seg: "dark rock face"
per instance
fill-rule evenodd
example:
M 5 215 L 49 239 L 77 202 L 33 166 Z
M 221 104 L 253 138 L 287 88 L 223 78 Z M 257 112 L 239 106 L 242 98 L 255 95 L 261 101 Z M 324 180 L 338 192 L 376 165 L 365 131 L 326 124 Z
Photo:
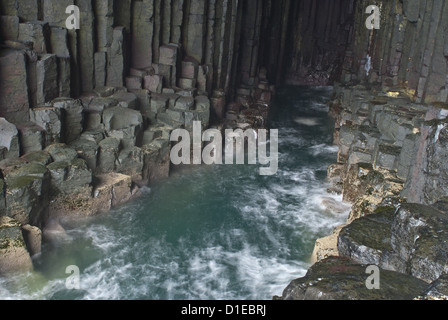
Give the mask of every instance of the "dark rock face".
M 366 283 L 370 274 L 366 272 L 368 265 L 355 263 L 351 260 L 346 258 L 331 257 L 317 263 L 309 269 L 305 277 L 293 281 L 284 291 L 281 299 L 286 300 L 411 300 L 421 295 L 426 291 L 428 284 L 411 276 L 392 271 L 380 270 L 380 278 L 379 289 L 368 289 Z
M 138 188 L 168 177 L 170 172 L 170 133 L 179 127 L 192 131 L 194 121 L 201 121 L 202 129 L 209 128 L 212 119 L 219 130 L 226 127 L 264 126 L 274 89 L 270 83 L 276 80 L 263 67 L 259 42 L 269 43 L 271 38 L 264 38 L 261 31 L 271 20 L 280 18 L 282 12 L 273 10 L 272 1 L 139 0 L 10 0 L 0 2 L 0 217 L 9 217 L 23 225 L 29 251 L 34 254 L 39 252 L 39 230 L 68 215 L 90 215 L 110 209 L 139 195 Z M 80 10 L 80 30 L 66 29 L 67 7 L 75 4 Z M 274 47 L 268 55 L 273 67 L 281 63 L 279 47 Z M 226 119 L 227 103 L 236 99 L 233 117 Z M 287 21 L 282 21 L 282 28 L 270 33 L 278 39 L 285 33 Z M 212 100 L 213 92 L 219 92 L 217 99 Z
M 13 219 L 5 216 L 0 216 L 0 275 L 5 276 L 13 273 L 30 271 L 33 267 L 31 259 L 26 247 L 24 239 L 22 235 L 21 227 L 19 223 Z
M 403 204 L 398 210 L 390 209 L 361 218 L 344 228 L 339 235 L 338 248 L 341 256 L 350 258 L 358 263 L 378 265 L 382 268 L 408 274 L 428 282 L 436 281 L 446 270 L 447 253 L 446 242 L 447 233 L 446 226 L 447 214 L 430 207 L 414 204 Z
M 353 2 L 354 27 L 349 48 L 345 53 L 340 83 L 335 86 L 335 99 L 330 107 L 330 115 L 335 118 L 335 142 L 339 147 L 338 163 L 329 167 L 329 178 L 334 185 L 329 191 L 343 193 L 344 199 L 353 203 L 347 225 L 340 231 L 338 239 L 338 254 L 358 263 L 376 265 L 385 270 L 391 270 L 414 277 L 442 288 L 446 271 L 446 238 L 445 231 L 447 183 L 446 148 L 447 89 L 446 85 L 447 63 L 446 39 L 444 31 L 448 25 L 446 14 L 448 7 L 443 1 L 379 1 L 375 3 L 381 10 L 380 30 L 370 31 L 365 28 L 366 16 L 365 9 L 373 3 L 361 0 Z M 432 299 L 430 290 L 422 295 L 424 299 Z M 434 289 L 433 293 L 436 298 L 445 294 Z
M 0 219 L 13 218 L 15 222 L 6 224 L 18 232 L 16 223 L 24 225 L 30 252 L 38 252 L 39 232 L 34 227 L 44 228 L 47 221 L 69 214 L 87 215 L 111 208 L 138 195 L 138 187 L 170 176 L 170 133 L 177 128 L 192 130 L 193 121 L 201 121 L 203 130 L 213 124 L 219 129 L 265 126 L 270 102 L 275 92 L 273 85 L 282 82 L 321 85 L 337 83 L 331 113 L 335 120 L 335 142 L 339 147 L 338 162 L 329 169 L 330 178 L 336 185 L 329 190 L 342 193 L 345 200 L 353 203 L 347 226 L 337 235 L 339 255 L 353 259 L 328 259 L 312 268 L 305 279 L 295 281 L 285 292 L 284 298 L 375 299 L 410 298 L 424 293 L 420 279 L 434 284 L 427 292 L 443 293 L 446 255 L 445 224 L 448 171 L 446 166 L 448 135 L 446 118 L 448 114 L 447 57 L 448 4 L 443 1 L 376 1 L 382 12 L 379 30 L 370 31 L 365 28 L 367 0 L 337 0 L 333 1 L 289 0 L 4 0 L 0 7 Z M 384 292 L 367 291 L 361 284 L 366 264 L 380 265 L 384 274 Z M 68 5 L 78 5 L 81 15 L 81 30 L 66 30 L 66 9 Z

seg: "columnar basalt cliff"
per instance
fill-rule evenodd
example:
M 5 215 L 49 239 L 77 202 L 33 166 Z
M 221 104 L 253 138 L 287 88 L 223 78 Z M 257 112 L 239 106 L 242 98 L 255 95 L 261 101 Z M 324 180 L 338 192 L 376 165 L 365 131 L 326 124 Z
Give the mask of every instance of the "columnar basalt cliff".
M 344 200 L 353 203 L 346 225 L 336 228 L 333 235 L 317 240 L 312 260 L 316 263 L 304 278 L 293 281 L 284 292 L 283 299 L 385 299 L 442 298 L 446 295 L 447 249 L 446 242 L 447 204 L 446 200 L 448 183 L 446 161 L 447 107 L 447 37 L 446 33 L 448 4 L 442 1 L 357 1 L 355 11 L 355 34 L 351 48 L 347 50 L 340 81 L 335 87 L 335 96 L 330 105 L 330 114 L 335 120 L 335 143 L 339 146 L 338 163 L 329 167 L 328 176 L 331 183 L 330 192 L 342 193 Z M 380 30 L 369 30 L 365 27 L 366 17 L 365 9 L 374 3 L 381 9 Z M 370 264 L 380 268 L 381 290 L 369 290 L 365 284 L 367 278 L 366 269 Z
M 0 273 L 18 269 L 25 244 L 32 255 L 39 252 L 39 244 L 43 236 L 51 237 L 62 230 L 58 222 L 62 216 L 88 215 L 107 210 L 128 200 L 139 194 L 139 188 L 169 175 L 170 132 L 177 128 L 192 129 L 192 121 L 201 121 L 204 128 L 212 125 L 220 129 L 266 126 L 269 104 L 275 92 L 274 84 L 286 80 L 325 84 L 338 72 L 332 67 L 344 58 L 345 47 L 350 41 L 353 18 L 353 2 L 348 0 L 327 1 L 316 6 L 316 1 L 221 0 L 1 0 L 0 5 L 0 214 L 14 220 L 4 220 L 2 252 L 18 252 L 16 268 L 12 254 L 0 256 Z M 21 225 L 24 241 L 9 241 L 7 236 Z M 338 14 L 336 18 L 320 14 L 336 7 Z M 328 22 L 325 29 L 313 29 L 313 25 L 321 25 Z M 314 78 L 311 70 L 319 70 Z M 294 68 L 290 68 L 290 60 L 294 61 Z
M 448 3 L 442 0 L 321 0 L 1 0 L 0 9 L 0 274 L 33 268 L 31 256 L 40 253 L 42 237 L 53 238 L 64 231 L 59 223 L 63 217 L 93 214 L 113 208 L 139 195 L 139 188 L 170 175 L 170 133 L 177 128 L 192 129 L 193 121 L 201 121 L 204 128 L 213 126 L 219 129 L 266 126 L 269 107 L 277 84 L 335 85 L 335 94 L 330 106 L 330 114 L 335 120 L 335 142 L 339 147 L 338 161 L 327 170 L 332 192 L 341 193 L 353 205 L 346 225 L 337 227 L 333 235 L 317 241 L 313 259 L 316 263 L 304 278 L 293 281 L 283 294 L 283 299 L 378 299 L 444 295 L 448 259 L 446 243 L 448 179 L 447 154 L 448 64 Z M 370 264 L 381 268 L 383 292 L 365 289 L 365 269 Z M 376 5 L 381 11 L 379 29 L 366 29 L 366 7 Z M 80 9 L 79 29 L 66 28 L 73 22 L 73 5 Z

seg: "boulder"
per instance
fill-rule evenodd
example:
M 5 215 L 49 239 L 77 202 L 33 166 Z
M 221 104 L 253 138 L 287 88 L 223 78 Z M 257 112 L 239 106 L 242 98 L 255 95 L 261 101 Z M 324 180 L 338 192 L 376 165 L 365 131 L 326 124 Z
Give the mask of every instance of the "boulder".
M 138 111 L 121 107 L 113 107 L 105 110 L 103 113 L 103 122 L 108 136 L 118 139 L 123 147 L 131 147 L 139 144 L 141 133 L 142 135 L 143 123 L 143 115 Z
M 391 228 L 392 232 L 391 239 L 391 244 L 394 250 L 398 254 L 400 259 L 407 269 L 407 272 L 420 279 L 430 282 L 434 281 L 440 277 L 440 275 L 447 272 L 448 246 L 445 240 L 448 236 L 448 218 L 446 213 L 425 205 L 413 204 L 403 204 L 397 212 Z
M 193 97 L 188 97 L 180 96 L 182 97 L 178 98 L 175 104 L 175 109 L 184 111 L 188 111 L 193 109 L 194 108 L 195 100 Z
M 48 165 L 52 160 L 51 156 L 47 151 L 43 150 L 39 151 L 36 151 L 28 153 L 22 156 L 21 159 L 25 160 L 27 162 L 40 164 L 44 166 Z
M 284 291 L 281 299 L 286 300 L 412 300 L 420 295 L 425 291 L 427 284 L 423 281 L 411 276 L 392 271 L 384 270 L 380 270 L 380 290 L 368 289 L 366 285 L 368 278 L 371 274 L 366 272 L 369 265 L 363 264 L 359 264 L 347 258 L 331 257 L 317 263 L 310 268 L 304 277 L 293 281 Z
M 148 117 L 150 112 L 151 112 L 150 107 L 151 109 L 151 98 L 150 93 L 148 90 L 144 89 L 135 89 L 130 91 L 136 95 L 138 101 L 139 109 L 143 116 L 144 116 Z
M 118 106 L 131 109 L 138 110 L 139 110 L 138 98 L 137 97 L 134 93 L 130 92 L 120 91 L 110 97 L 118 101 Z
M 109 137 L 99 142 L 99 152 L 97 166 L 97 173 L 106 173 L 115 171 L 116 166 L 116 162 L 118 157 L 120 142 L 119 140 L 114 138 Z
M 9 217 L 5 216 L 0 216 L 0 275 L 6 276 L 14 273 L 31 271 L 33 267 L 32 261 L 26 247 L 22 234 L 20 223 Z
M 64 160 L 51 163 L 47 167 L 51 176 L 51 190 L 53 196 L 60 195 L 65 195 L 76 194 L 79 190 L 83 190 L 89 187 L 92 182 L 92 173 L 89 169 L 85 160 L 78 158 L 70 160 Z
M 359 263 L 368 264 L 374 264 L 386 269 L 398 271 L 397 268 L 391 267 L 394 263 L 392 259 L 386 260 L 392 257 L 393 253 L 393 249 L 391 243 L 391 227 L 395 210 L 393 209 L 387 209 L 380 213 L 370 215 L 356 220 L 341 230 L 339 234 L 338 245 L 338 249 L 341 256 L 349 258 Z
M 50 106 L 40 107 L 30 109 L 30 121 L 34 123 L 44 129 L 45 131 L 44 148 L 50 145 L 55 143 L 59 143 L 61 138 L 61 130 L 62 126 L 61 117 L 61 110 Z
M 133 146 L 135 147 L 127 147 L 123 149 L 119 152 L 117 166 L 117 172 L 127 175 L 131 177 L 133 181 L 142 181 L 142 174 L 144 163 L 144 154 L 141 148 Z
M 447 218 L 446 213 L 429 206 L 424 205 L 403 203 L 398 210 L 393 208 L 378 208 L 374 214 L 356 220 L 342 230 L 339 236 L 338 248 L 341 256 L 350 258 L 358 263 L 375 264 L 385 269 L 397 271 L 411 275 L 429 283 L 439 278 L 441 274 L 447 271 L 447 246 L 445 242 L 447 230 Z
M 175 128 L 178 128 L 184 125 L 185 119 L 185 113 L 181 110 L 175 110 L 167 109 L 165 113 L 162 113 L 158 114 L 157 118 L 158 122 Z
M 154 94 L 152 95 L 151 96 L 151 112 L 155 114 L 157 114 L 165 112 L 168 107 L 170 98 L 165 94 Z
M 152 70 L 153 70 L 155 75 L 159 75 L 162 77 L 163 87 L 168 87 L 175 86 L 176 84 L 177 76 L 175 73 L 176 68 L 174 66 L 162 64 L 152 64 Z M 149 75 L 153 75 L 152 71 Z
M 32 122 L 23 123 L 17 124 L 17 128 L 19 132 L 20 144 L 21 154 L 24 154 L 35 151 L 39 151 L 43 149 L 45 144 L 44 138 L 45 136 L 45 132 L 43 128 L 36 124 Z
M 44 218 L 46 206 L 48 202 L 48 191 L 50 180 L 49 172 L 44 165 L 37 163 L 27 163 L 22 159 L 17 162 L 8 164 L 3 161 L 0 165 L 6 187 L 5 199 L 6 207 L 6 214 L 22 224 L 40 225 Z
M 153 75 L 148 75 L 144 77 L 144 79 L 143 88 L 153 93 L 162 93 L 163 83 L 163 75 L 160 75 L 157 74 Z
M 4 118 L 0 118 L 0 147 L 5 147 L 6 151 L 3 156 L 5 159 L 10 158 L 18 157 L 20 155 L 19 140 L 19 133 L 15 125 L 9 122 Z
M 119 87 L 112 86 L 108 85 L 104 86 L 97 87 L 92 91 L 99 97 L 109 97 L 115 93 Z
M 120 106 L 112 107 L 104 110 L 103 115 L 103 122 L 105 126 L 106 131 L 120 130 L 132 127 L 141 126 L 143 122 L 142 114 L 138 111 L 126 108 Z
M 76 150 L 65 144 L 60 143 L 62 144 L 54 144 L 49 146 L 44 150 L 50 154 L 54 162 L 65 161 L 71 161 L 77 158 L 78 154 Z
M 64 133 L 62 138 L 62 142 L 69 143 L 79 138 L 83 130 L 83 106 L 80 100 L 71 99 L 63 98 L 59 98 L 52 101 L 53 105 L 55 109 L 60 109 L 61 115 L 62 125 L 62 132 Z
M 28 251 L 31 257 L 41 253 L 42 247 L 42 231 L 37 227 L 28 224 L 22 226 L 22 231 L 23 235 L 26 245 Z
M 87 165 L 90 170 L 94 172 L 97 167 L 97 159 L 99 151 L 99 145 L 94 141 L 90 140 L 81 137 L 81 138 L 71 143 L 70 146 L 72 148 L 77 152 L 78 157 L 85 160 Z
M 105 134 L 104 130 L 98 129 L 100 130 L 94 130 L 84 131 L 81 135 L 80 139 L 85 139 L 96 143 L 97 144 L 105 138 Z
M 101 114 L 106 109 L 115 106 L 117 106 L 119 102 L 111 96 L 107 96 L 109 97 L 95 97 L 91 99 L 88 103 L 89 104 L 85 104 L 84 110 L 88 112 L 97 112 Z
M 131 177 L 123 174 L 115 173 L 111 173 L 109 174 L 99 175 L 95 177 L 95 187 L 93 192 L 94 196 L 92 202 L 92 206 L 95 208 L 94 211 L 99 212 L 104 212 L 108 211 L 112 208 L 128 202 L 135 194 L 135 190 L 132 189 L 132 181 Z

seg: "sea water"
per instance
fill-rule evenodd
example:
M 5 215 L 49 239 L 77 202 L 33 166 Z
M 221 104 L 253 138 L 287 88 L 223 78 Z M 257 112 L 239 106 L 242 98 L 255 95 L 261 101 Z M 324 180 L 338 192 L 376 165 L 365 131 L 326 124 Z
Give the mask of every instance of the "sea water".
M 329 197 L 341 202 L 340 196 L 327 194 L 326 167 L 337 160 L 337 149 L 332 142 L 333 124 L 328 115 L 328 103 L 332 92 L 332 87 L 281 87 L 278 91 L 270 117 L 270 127 L 279 130 L 279 170 L 274 176 L 259 176 L 259 166 L 243 165 L 194 165 L 175 168 L 170 178 L 144 189 L 141 197 L 106 214 L 70 222 L 64 225 L 68 236 L 56 245 L 48 243 L 44 244 L 42 254 L 35 259 L 35 271 L 28 274 L 0 279 L 0 299 L 144 299 L 258 300 L 271 299 L 275 295 L 281 295 L 284 288 L 293 280 L 306 274 L 316 239 L 331 233 L 333 228 L 345 221 L 348 214 L 331 212 L 321 202 Z M 73 275 L 65 273 L 69 265 L 79 268 L 79 289 L 69 289 L 67 279 Z

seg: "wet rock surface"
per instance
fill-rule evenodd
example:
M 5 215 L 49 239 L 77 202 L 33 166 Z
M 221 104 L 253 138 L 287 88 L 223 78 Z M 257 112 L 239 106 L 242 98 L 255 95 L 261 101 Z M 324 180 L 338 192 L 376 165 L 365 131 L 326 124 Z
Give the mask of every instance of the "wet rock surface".
M 113 208 L 139 195 L 139 188 L 168 177 L 170 173 L 170 133 L 177 128 L 192 131 L 194 121 L 200 121 L 203 131 L 212 124 L 219 128 L 255 125 L 261 127 L 266 125 L 268 106 L 274 93 L 266 69 L 260 70 L 265 61 L 258 60 L 253 49 L 240 52 L 235 48 L 241 41 L 247 48 L 255 41 L 269 42 L 260 36 L 261 25 L 257 19 L 242 20 L 247 4 L 224 1 L 207 3 L 203 1 L 145 1 L 37 1 L 18 0 L 0 3 L 0 217 L 11 217 L 23 226 L 28 249 L 32 255 L 39 254 L 39 230 L 44 230 L 42 238 L 51 238 L 51 227 L 66 216 L 87 216 Z M 66 26 L 66 7 L 74 4 L 79 7 L 82 18 L 82 29 L 69 31 Z M 224 118 L 229 102 L 237 99 L 236 118 L 228 121 Z M 244 79 L 237 77 L 239 60 L 253 65 L 250 70 L 244 70 Z M 262 10 L 262 3 L 250 4 L 256 10 Z M 249 30 L 252 36 L 242 39 L 241 34 Z M 245 89 L 236 98 L 235 91 L 240 87 Z M 222 116 L 214 118 L 215 108 Z
M 380 278 L 379 289 L 368 289 L 366 283 L 370 274 L 366 272 L 368 265 L 355 263 L 351 260 L 346 258 L 331 257 L 317 263 L 311 267 L 305 277 L 292 281 L 290 285 L 284 290 L 281 299 L 286 300 L 411 300 L 423 294 L 428 286 L 425 282 L 411 276 L 392 271 L 380 270 Z

